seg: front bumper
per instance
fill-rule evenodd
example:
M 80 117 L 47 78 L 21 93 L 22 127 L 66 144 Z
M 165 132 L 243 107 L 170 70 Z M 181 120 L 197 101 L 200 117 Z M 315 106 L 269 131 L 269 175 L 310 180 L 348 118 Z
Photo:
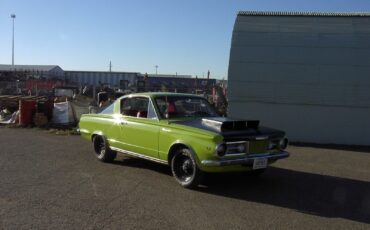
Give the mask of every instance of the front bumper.
M 234 159 L 229 159 L 209 160 L 202 160 L 201 163 L 204 166 L 220 166 L 239 165 L 252 166 L 255 159 L 260 158 L 267 158 L 269 162 L 274 161 L 280 159 L 289 157 L 289 153 L 285 151 L 281 151 L 281 152 L 274 153 L 258 154 L 249 154 L 249 155 L 242 158 Z

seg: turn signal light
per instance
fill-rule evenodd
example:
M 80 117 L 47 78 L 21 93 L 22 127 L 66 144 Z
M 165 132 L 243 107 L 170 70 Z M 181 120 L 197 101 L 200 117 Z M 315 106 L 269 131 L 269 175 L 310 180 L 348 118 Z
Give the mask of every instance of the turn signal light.
M 216 154 L 221 157 L 225 155 L 226 153 L 227 147 L 226 149 L 226 145 L 227 144 L 223 143 L 216 146 Z

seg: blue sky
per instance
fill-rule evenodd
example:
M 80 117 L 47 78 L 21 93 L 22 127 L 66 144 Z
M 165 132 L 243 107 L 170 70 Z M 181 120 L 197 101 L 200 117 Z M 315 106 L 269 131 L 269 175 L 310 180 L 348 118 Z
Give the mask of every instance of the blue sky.
M 96 70 L 103 71 L 108 70 L 111 59 L 114 71 L 144 72 L 153 73 L 157 64 L 159 73 L 168 74 L 188 74 L 200 77 L 206 74 L 209 68 L 212 77 L 226 79 L 232 31 L 237 12 L 243 10 L 280 11 L 370 11 L 370 0 L 243 0 L 189 0 L 185 1 L 167 0 L 36 0 L 0 0 L 0 64 L 11 64 L 11 38 L 12 22 L 9 14 L 13 13 L 17 15 L 15 23 L 15 64 L 54 64 L 59 65 L 65 70 Z

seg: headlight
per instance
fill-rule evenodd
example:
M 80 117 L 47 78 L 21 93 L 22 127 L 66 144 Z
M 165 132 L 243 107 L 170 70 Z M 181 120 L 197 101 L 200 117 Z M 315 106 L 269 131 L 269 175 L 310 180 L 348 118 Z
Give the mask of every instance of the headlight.
M 284 138 L 280 140 L 279 145 L 281 149 L 286 149 L 288 145 L 288 139 L 286 138 Z
M 221 157 L 225 155 L 226 153 L 227 147 L 226 149 L 226 145 L 227 144 L 223 143 L 216 146 L 216 154 Z

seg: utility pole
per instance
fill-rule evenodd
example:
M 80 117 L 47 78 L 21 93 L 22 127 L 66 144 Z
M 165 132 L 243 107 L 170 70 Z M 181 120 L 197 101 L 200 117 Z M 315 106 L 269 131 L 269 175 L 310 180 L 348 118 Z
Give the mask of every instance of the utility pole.
M 109 67 L 109 72 L 111 72 L 112 65 L 110 60 Z
M 157 72 L 159 66 L 157 65 L 153 66 L 156 68 L 156 76 L 158 74 L 158 70 Z
M 13 21 L 12 36 L 12 67 L 14 70 L 14 23 L 16 16 L 15 14 L 11 14 L 12 21 Z

